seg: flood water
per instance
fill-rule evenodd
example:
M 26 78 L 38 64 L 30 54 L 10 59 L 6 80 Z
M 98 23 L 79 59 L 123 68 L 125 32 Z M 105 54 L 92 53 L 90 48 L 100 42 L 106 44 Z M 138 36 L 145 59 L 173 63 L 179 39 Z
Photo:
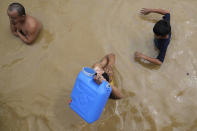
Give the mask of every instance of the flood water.
M 9 4 L 14 1 L 8 0 L 1 0 L 0 3 L 0 103 L 0 131 L 197 131 L 197 23 L 197 0 L 46 0 L 19 0 L 26 8 L 27 13 L 37 18 L 43 25 L 43 30 L 33 45 L 29 46 L 25 44 L 20 40 L 12 35 L 9 28 L 9 21 L 6 11 Z M 109 100 L 99 120 L 92 124 L 88 124 L 85 122 L 69 108 L 68 103 L 69 97 L 76 77 L 79 71 L 85 66 L 90 66 L 100 59 L 106 54 L 112 52 L 116 54 L 115 74 L 115 78 L 118 88 L 123 92 L 124 98 L 117 101 Z M 152 29 L 155 22 L 161 18 L 161 15 L 153 14 L 146 16 L 140 16 L 139 12 L 142 7 L 169 9 L 171 13 L 172 39 L 169 46 L 164 64 L 160 67 L 155 66 L 145 63 L 141 63 L 134 60 L 134 52 L 139 51 L 153 57 L 158 54 L 153 45 L 153 34 Z

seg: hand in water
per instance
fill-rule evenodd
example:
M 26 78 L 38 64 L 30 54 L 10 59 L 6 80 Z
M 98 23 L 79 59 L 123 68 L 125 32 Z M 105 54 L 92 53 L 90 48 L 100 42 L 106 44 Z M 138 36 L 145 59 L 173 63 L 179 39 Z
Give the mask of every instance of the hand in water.
M 144 15 L 149 15 L 147 14 L 151 13 L 151 9 L 143 8 L 142 8 L 140 12 L 140 13 Z
M 143 56 L 143 54 L 139 52 L 135 52 L 135 58 L 142 58 Z
M 20 24 L 16 24 L 15 27 L 17 30 L 21 31 L 22 29 Z
M 103 78 L 104 77 L 98 74 L 94 77 L 95 82 L 99 85 L 101 84 L 103 80 L 106 80 Z

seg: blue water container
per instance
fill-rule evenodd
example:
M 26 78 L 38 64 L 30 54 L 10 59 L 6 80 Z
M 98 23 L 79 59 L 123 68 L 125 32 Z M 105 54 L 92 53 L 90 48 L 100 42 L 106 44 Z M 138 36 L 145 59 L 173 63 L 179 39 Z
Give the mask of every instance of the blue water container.
M 70 108 L 77 113 L 80 117 L 86 121 L 86 122 L 91 123 L 99 119 L 100 116 L 111 93 L 112 89 L 107 81 L 104 81 L 99 85 L 95 82 L 93 78 L 94 78 L 95 72 L 93 69 L 86 67 L 78 74 L 78 76 L 76 79 L 74 87 L 71 94 L 71 98 L 72 100 L 70 104 Z

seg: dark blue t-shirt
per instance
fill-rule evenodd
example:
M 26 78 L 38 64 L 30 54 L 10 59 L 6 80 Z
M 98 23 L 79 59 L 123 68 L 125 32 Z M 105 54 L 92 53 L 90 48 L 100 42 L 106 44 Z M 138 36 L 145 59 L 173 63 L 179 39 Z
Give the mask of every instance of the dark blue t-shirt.
M 160 51 L 158 57 L 157 55 L 157 59 L 158 59 L 162 62 L 163 62 L 166 54 L 167 48 L 170 42 L 171 37 L 171 33 L 170 33 L 167 39 L 156 39 L 155 37 L 154 41 L 155 45 L 159 50 Z M 170 14 L 168 13 L 164 15 L 163 18 L 165 20 L 169 22 L 170 24 Z

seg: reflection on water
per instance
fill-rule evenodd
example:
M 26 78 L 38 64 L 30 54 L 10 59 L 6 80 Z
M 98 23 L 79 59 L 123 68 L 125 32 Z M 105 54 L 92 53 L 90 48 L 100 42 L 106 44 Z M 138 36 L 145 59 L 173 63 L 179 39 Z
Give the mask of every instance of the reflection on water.
M 11 63 L 2 65 L 1 68 L 6 68 L 10 67 L 19 62 L 23 60 L 25 58 L 20 58 L 13 60 Z
M 43 49 L 47 49 L 48 48 L 50 43 L 54 40 L 54 36 L 53 33 L 52 33 L 45 29 L 43 29 L 39 37 L 43 39 L 44 39 L 44 45 L 42 47 Z
M 56 1 L 52 0 L 29 0 L 25 1 L 19 0 L 25 6 L 28 13 L 41 21 L 44 27 L 38 38 L 33 45 L 29 46 L 21 42 L 21 40 L 11 35 L 9 28 L 9 22 L 6 12 L 7 6 L 13 1 L 9 0 L 2 0 L 0 7 L 0 26 L 1 30 L 0 35 L 0 120 L 0 131 L 79 131 L 107 131 L 111 130 L 118 131 L 197 131 L 197 105 L 196 101 L 197 97 L 197 46 L 196 42 L 197 38 L 197 17 L 196 0 L 168 0 L 164 1 L 152 0 L 118 0 L 113 0 L 109 1 L 101 0 L 60 0 Z M 117 101 L 109 100 L 100 119 L 91 125 L 85 122 L 69 108 L 68 103 L 69 98 L 76 76 L 82 67 L 91 65 L 110 52 L 116 53 L 115 76 L 115 83 L 124 95 L 124 99 Z M 172 40 L 168 49 L 164 64 L 160 67 L 147 63 L 135 61 L 133 56 L 135 51 L 139 51 L 150 56 L 156 56 L 158 52 L 154 49 L 152 28 L 155 22 L 162 17 L 154 13 L 148 16 L 143 16 L 139 15 L 139 11 L 142 7 L 159 8 L 163 8 L 171 10 Z

